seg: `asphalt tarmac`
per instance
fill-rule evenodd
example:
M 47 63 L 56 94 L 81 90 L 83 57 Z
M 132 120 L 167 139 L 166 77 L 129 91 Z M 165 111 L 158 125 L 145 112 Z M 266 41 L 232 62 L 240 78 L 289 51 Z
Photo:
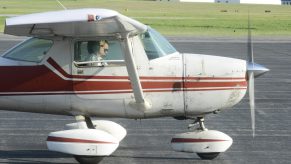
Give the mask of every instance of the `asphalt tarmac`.
M 120 146 L 113 155 L 104 159 L 101 164 L 114 164 L 118 163 L 123 164 L 154 164 L 158 163 L 173 164 L 179 163 L 214 164 L 250 164 L 254 163 L 271 164 L 291 163 L 291 47 L 291 40 L 271 41 L 263 40 L 254 43 L 255 62 L 263 65 L 272 70 L 263 77 L 256 79 L 256 137 L 252 138 L 250 119 L 250 115 L 247 96 L 242 102 L 231 109 L 222 112 L 216 115 L 207 115 L 205 124 L 208 129 L 219 130 L 229 135 L 233 138 L 234 142 L 232 146 L 226 153 L 222 153 L 217 159 L 210 161 L 204 160 L 200 160 L 196 154 L 186 153 L 178 153 L 171 150 L 170 143 L 171 138 L 174 134 L 179 133 L 186 132 L 189 121 L 180 121 L 169 118 L 165 118 L 145 120 L 110 119 L 120 124 L 126 128 L 128 133 L 127 137 L 121 142 Z M 49 132 L 54 131 L 61 130 L 65 124 L 75 122 L 72 117 L 0 111 L 0 164 L 4 163 L 47 164 L 76 163 L 74 159 L 68 155 L 47 151 L 45 143 L 46 138 Z M 225 38 L 216 40 L 211 39 L 171 38 L 174 46 L 181 52 L 209 54 L 223 56 L 245 59 L 247 50 L 245 41 L 229 39 Z M 6 41 L 2 38 L 0 42 L 0 55 L 6 49 L 12 46 L 18 42 L 13 39 Z

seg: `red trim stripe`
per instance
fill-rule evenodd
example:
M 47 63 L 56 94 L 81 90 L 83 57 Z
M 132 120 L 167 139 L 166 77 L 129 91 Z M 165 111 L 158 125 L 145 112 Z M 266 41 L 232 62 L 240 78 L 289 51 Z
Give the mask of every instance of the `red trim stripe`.
M 121 91 L 101 92 L 95 91 L 97 92 L 83 92 L 81 91 L 77 92 L 73 92 L 69 93 L 64 91 L 65 92 L 48 92 L 38 93 L 34 92 L 22 93 L 13 93 L 9 94 L 5 93 L 3 95 L 0 91 L 0 96 L 14 96 L 31 95 L 62 95 L 79 94 L 84 94 L 82 95 L 91 94 L 115 94 L 128 93 L 132 93 L 132 89 L 131 91 Z M 184 91 L 211 91 L 228 90 L 246 90 L 246 88 L 217 88 L 213 89 L 188 89 Z M 183 91 L 181 88 L 177 89 L 173 88 L 172 90 L 164 90 L 160 89 L 156 90 L 144 90 L 144 92 L 176 92 Z
M 173 138 L 171 141 L 171 143 L 194 143 L 209 142 L 220 142 L 229 141 L 227 140 L 211 139 L 201 139 L 185 138 Z
M 51 58 L 48 58 L 47 62 L 62 74 L 62 75 L 67 78 L 71 78 L 88 79 L 128 79 L 129 81 L 129 77 L 127 76 L 94 76 L 78 75 L 71 75 L 69 74 L 65 71 L 64 71 L 60 65 L 56 63 L 56 61 Z
M 103 94 L 126 93 L 132 93 L 130 81 L 113 81 L 110 79 L 128 79 L 128 76 L 93 76 L 93 78 L 99 79 L 106 79 L 103 81 L 90 81 L 86 80 L 82 81 L 74 80 L 66 80 L 59 76 L 45 65 L 38 66 L 0 66 L 0 96 L 25 95 L 51 95 L 74 94 Z M 142 87 L 145 92 L 169 92 L 192 91 L 205 91 L 228 90 L 246 90 L 247 83 L 244 79 L 240 81 L 212 81 L 208 82 L 194 81 L 190 81 L 182 82 L 182 78 L 174 77 L 141 77 L 145 79 L 158 79 L 162 81 L 142 81 Z M 66 77 L 71 77 L 92 78 L 91 76 L 76 76 L 70 75 L 51 58 L 47 59 L 56 70 Z M 211 77 L 203 79 L 219 80 L 224 79 L 232 79 L 230 78 L 214 78 Z M 180 79 L 178 83 L 171 79 Z M 198 80 L 202 78 L 194 78 Z
M 74 91 L 91 91 L 98 90 L 102 91 L 111 90 L 130 90 L 132 89 L 130 83 L 131 82 L 127 82 L 97 81 L 85 81 L 87 82 L 74 81 Z M 189 89 L 198 88 L 196 89 L 205 88 L 226 87 L 228 88 L 243 87 L 247 86 L 247 82 L 245 81 L 243 82 L 186 82 L 184 86 L 185 90 Z M 142 88 L 145 89 L 165 89 L 169 88 L 174 89 L 171 91 L 175 91 L 177 89 L 183 89 L 182 82 L 141 82 Z
M 47 141 L 54 142 L 64 142 L 79 143 L 90 143 L 105 144 L 115 144 L 117 143 L 104 141 L 88 140 L 82 139 L 68 138 L 60 137 L 48 136 Z
M 69 78 L 89 79 L 118 79 L 129 80 L 129 77 L 127 76 L 95 76 L 77 75 L 71 75 L 69 74 L 65 71 L 62 68 L 58 63 L 51 58 L 48 58 L 47 62 L 62 74 L 64 77 Z M 245 80 L 245 77 L 185 77 L 184 80 L 206 80 Z M 183 77 L 165 77 L 147 76 L 141 76 L 140 79 L 145 80 L 182 80 Z

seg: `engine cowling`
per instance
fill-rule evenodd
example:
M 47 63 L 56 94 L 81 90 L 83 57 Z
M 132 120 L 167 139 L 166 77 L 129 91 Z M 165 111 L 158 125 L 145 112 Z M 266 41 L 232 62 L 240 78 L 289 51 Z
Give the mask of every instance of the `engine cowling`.
M 196 130 L 196 131 L 184 133 L 177 134 L 172 138 L 171 143 L 173 150 L 180 152 L 201 153 L 217 153 L 224 152 L 231 146 L 233 142 L 232 138 L 225 134 L 221 132 L 213 130 L 207 130 L 201 131 L 203 130 Z

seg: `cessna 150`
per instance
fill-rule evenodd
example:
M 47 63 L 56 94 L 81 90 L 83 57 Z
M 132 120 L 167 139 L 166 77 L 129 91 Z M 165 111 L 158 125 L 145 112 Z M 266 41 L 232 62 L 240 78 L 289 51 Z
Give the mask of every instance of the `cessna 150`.
M 175 151 L 196 153 L 203 159 L 214 159 L 219 153 L 224 152 L 232 145 L 232 139 L 227 135 L 218 131 L 206 129 L 203 123 L 204 116 L 234 106 L 243 98 L 249 85 L 250 104 L 252 116 L 252 126 L 254 132 L 254 78 L 268 71 L 265 67 L 254 63 L 253 58 L 251 40 L 249 46 L 249 57 L 248 61 L 237 59 L 207 55 L 179 53 L 165 38 L 152 28 L 112 10 L 102 9 L 77 9 L 70 10 L 40 13 L 21 16 L 6 19 L 5 33 L 20 36 L 29 36 L 30 38 L 9 50 L 0 57 L 0 109 L 5 110 L 75 116 L 77 122 L 66 125 L 64 130 L 50 133 L 47 139 L 47 146 L 49 150 L 56 151 L 73 155 L 81 163 L 97 163 L 105 156 L 111 155 L 117 148 L 120 142 L 126 135 L 126 130 L 118 124 L 111 121 L 99 120 L 92 121 L 90 117 L 114 117 L 136 119 L 163 117 L 173 117 L 177 119 L 193 119 L 199 126 L 189 132 L 174 135 L 171 141 L 171 146 Z

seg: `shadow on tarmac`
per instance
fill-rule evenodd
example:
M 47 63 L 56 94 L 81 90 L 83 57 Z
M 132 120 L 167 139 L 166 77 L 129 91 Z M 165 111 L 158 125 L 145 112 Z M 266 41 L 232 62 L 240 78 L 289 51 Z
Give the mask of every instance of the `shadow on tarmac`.
M 52 152 L 47 150 L 8 150 L 6 151 L 0 150 L 0 158 L 3 160 L 7 159 L 9 161 L 14 161 L 12 162 L 8 162 L 11 164 L 17 164 L 21 163 L 26 164 L 49 164 L 56 163 L 55 161 L 51 162 L 38 161 L 34 159 L 37 158 L 41 159 L 48 158 L 54 159 L 59 158 L 72 158 L 72 156 L 56 152 Z M 0 161 L 0 164 L 4 163 L 8 163 Z M 59 163 L 57 164 L 61 164 L 63 163 Z M 33 160 L 30 160 L 31 159 Z
M 201 161 L 201 159 L 197 157 L 198 158 L 194 158 L 180 157 L 166 157 L 150 156 L 134 156 L 118 155 L 112 155 L 109 157 L 114 158 L 123 158 L 138 159 L 146 159 L 161 160 L 182 160 L 197 161 Z

